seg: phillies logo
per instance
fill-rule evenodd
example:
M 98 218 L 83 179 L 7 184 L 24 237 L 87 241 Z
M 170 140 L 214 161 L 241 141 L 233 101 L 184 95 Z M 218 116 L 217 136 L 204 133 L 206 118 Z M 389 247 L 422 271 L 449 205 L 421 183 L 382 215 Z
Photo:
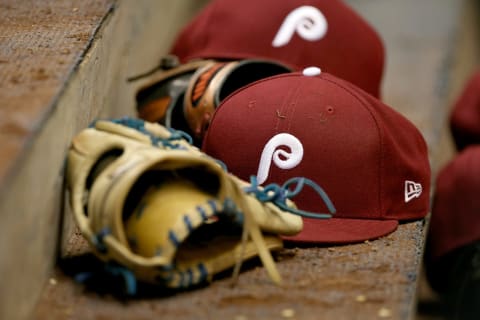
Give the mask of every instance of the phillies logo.
M 280 47 L 288 44 L 295 32 L 303 39 L 309 41 L 315 41 L 320 39 L 325 36 L 328 28 L 327 20 L 320 10 L 312 6 L 301 6 L 288 14 L 276 35 L 272 43 L 272 47 Z
M 269 173 L 271 164 L 273 163 L 278 167 L 282 169 L 291 169 L 298 165 L 303 160 L 303 147 L 301 142 L 293 135 L 286 133 L 280 133 L 270 139 L 265 146 L 262 152 L 257 174 L 257 180 L 260 185 L 267 180 Z M 284 146 L 289 148 L 290 152 L 283 149 L 279 149 L 280 146 Z

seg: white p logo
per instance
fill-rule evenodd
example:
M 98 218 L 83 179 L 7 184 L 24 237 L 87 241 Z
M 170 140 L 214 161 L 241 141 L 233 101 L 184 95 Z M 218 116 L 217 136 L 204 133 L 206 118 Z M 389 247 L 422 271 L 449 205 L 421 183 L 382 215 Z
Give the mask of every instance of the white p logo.
M 320 10 L 312 6 L 301 6 L 288 14 L 276 35 L 272 43 L 272 47 L 279 47 L 287 45 L 296 31 L 300 37 L 308 41 L 315 41 L 321 39 L 326 34 L 328 27 L 327 20 Z
M 262 152 L 257 174 L 257 180 L 260 185 L 267 180 L 269 173 L 271 162 L 272 162 L 280 168 L 283 169 L 291 169 L 298 165 L 303 160 L 303 147 L 300 141 L 293 135 L 286 133 L 280 133 L 270 139 L 265 146 Z M 281 146 L 285 146 L 290 148 L 290 152 L 280 149 L 276 149 Z

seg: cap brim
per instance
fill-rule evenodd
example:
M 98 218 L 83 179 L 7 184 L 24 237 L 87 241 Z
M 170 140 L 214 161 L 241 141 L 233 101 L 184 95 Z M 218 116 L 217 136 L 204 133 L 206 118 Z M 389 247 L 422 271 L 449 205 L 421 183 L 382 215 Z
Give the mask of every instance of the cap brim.
M 308 243 L 342 244 L 362 242 L 368 240 L 372 240 L 387 235 L 396 230 L 399 221 L 393 220 L 378 220 L 356 219 L 337 218 L 323 219 L 319 219 L 303 218 L 304 225 L 302 230 L 298 235 L 282 238 L 286 241 Z

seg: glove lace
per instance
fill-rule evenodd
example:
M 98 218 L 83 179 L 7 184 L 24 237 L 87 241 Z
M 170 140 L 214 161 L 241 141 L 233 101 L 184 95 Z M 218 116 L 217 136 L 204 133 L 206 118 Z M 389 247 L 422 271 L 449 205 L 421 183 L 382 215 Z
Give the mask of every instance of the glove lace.
M 105 236 L 111 234 L 111 230 L 108 228 L 103 228 L 99 233 L 93 236 L 92 243 L 94 244 L 96 249 L 101 253 L 106 253 L 107 251 L 107 247 L 105 246 L 104 239 Z
M 113 263 L 109 263 L 104 265 L 102 270 L 95 272 L 83 272 L 76 274 L 74 278 L 76 282 L 84 284 L 88 283 L 90 281 L 94 281 L 99 279 L 95 277 L 102 277 L 108 276 L 114 278 L 120 278 L 123 282 L 123 289 L 125 294 L 129 296 L 134 296 L 137 292 L 137 281 L 133 272 L 126 268 L 122 266 Z
M 236 192 L 238 193 L 239 205 L 243 214 L 244 219 L 243 224 L 243 229 L 241 237 L 241 246 L 240 253 L 234 267 L 232 276 L 234 285 L 237 282 L 245 251 L 245 250 L 249 237 L 257 249 L 259 258 L 261 259 L 262 263 L 273 282 L 278 285 L 281 283 L 281 276 L 277 269 L 273 258 L 266 244 L 261 232 L 260 227 L 254 218 L 255 212 L 250 207 L 244 196 L 242 194 L 244 191 L 240 188 L 235 188 Z
M 326 219 L 331 217 L 336 211 L 335 207 L 326 193 L 320 186 L 310 179 L 302 177 L 296 177 L 288 180 L 281 186 L 273 183 L 261 188 L 258 183 L 256 176 L 251 176 L 250 181 L 251 185 L 243 189 L 244 192 L 251 193 L 261 202 L 271 202 L 285 211 L 305 217 L 319 219 Z M 234 268 L 233 274 L 234 284 L 237 281 L 241 266 L 243 262 L 243 256 L 249 236 L 256 246 L 261 260 L 270 277 L 274 283 L 281 284 L 281 277 L 276 267 L 272 256 L 266 245 L 261 233 L 259 225 L 255 222 L 253 211 L 249 209 L 248 204 L 244 201 L 244 197 L 239 197 L 242 201 L 241 205 L 243 209 L 244 217 L 244 226 L 241 240 L 242 244 L 240 256 L 237 261 Z M 287 199 L 291 199 L 297 195 L 303 190 L 304 186 L 310 186 L 317 192 L 331 213 L 318 213 L 310 212 L 291 207 L 287 205 Z M 292 190 L 289 188 L 296 183 L 296 187 Z
M 182 149 L 186 148 L 177 144 L 171 143 L 182 139 L 186 140 L 189 144 L 193 144 L 193 140 L 191 136 L 185 132 L 180 130 L 176 130 L 168 127 L 168 129 L 171 135 L 167 138 L 159 137 L 153 134 L 145 128 L 145 121 L 140 119 L 127 117 L 122 118 L 110 120 L 114 123 L 123 125 L 136 130 L 148 136 L 150 139 L 153 145 L 157 146 L 161 144 L 165 147 L 173 149 Z
M 256 176 L 250 176 L 250 186 L 245 188 L 245 192 L 253 194 L 260 202 L 271 202 L 282 209 L 289 212 L 303 217 L 319 219 L 325 219 L 330 218 L 337 211 L 327 194 L 323 189 L 323 188 L 313 181 L 304 177 L 295 177 L 288 180 L 281 186 L 275 183 L 269 184 L 262 188 L 259 185 Z M 287 206 L 287 199 L 291 199 L 297 195 L 303 190 L 304 186 L 309 186 L 318 194 L 325 204 L 330 213 L 320 213 L 310 212 Z M 296 183 L 296 187 L 292 190 L 289 188 Z

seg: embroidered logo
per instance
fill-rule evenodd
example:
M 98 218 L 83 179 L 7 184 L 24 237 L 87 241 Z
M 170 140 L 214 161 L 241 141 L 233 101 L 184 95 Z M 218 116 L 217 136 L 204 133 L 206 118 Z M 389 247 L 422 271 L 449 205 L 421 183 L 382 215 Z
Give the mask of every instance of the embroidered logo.
M 280 133 L 270 139 L 265 146 L 262 152 L 257 174 L 257 180 L 260 185 L 267 180 L 272 162 L 278 167 L 282 169 L 291 169 L 298 165 L 303 160 L 303 144 L 294 136 L 287 133 Z M 290 151 L 278 148 L 281 146 L 289 147 Z
M 288 14 L 276 35 L 272 43 L 272 47 L 279 47 L 287 45 L 296 31 L 300 37 L 308 41 L 315 41 L 320 39 L 325 36 L 328 28 L 327 20 L 320 10 L 312 6 L 301 6 Z
M 416 183 L 412 181 L 406 180 L 405 183 L 405 203 L 407 203 L 413 199 L 416 198 L 420 197 L 421 194 L 423 189 L 422 190 L 422 186 L 420 183 Z

